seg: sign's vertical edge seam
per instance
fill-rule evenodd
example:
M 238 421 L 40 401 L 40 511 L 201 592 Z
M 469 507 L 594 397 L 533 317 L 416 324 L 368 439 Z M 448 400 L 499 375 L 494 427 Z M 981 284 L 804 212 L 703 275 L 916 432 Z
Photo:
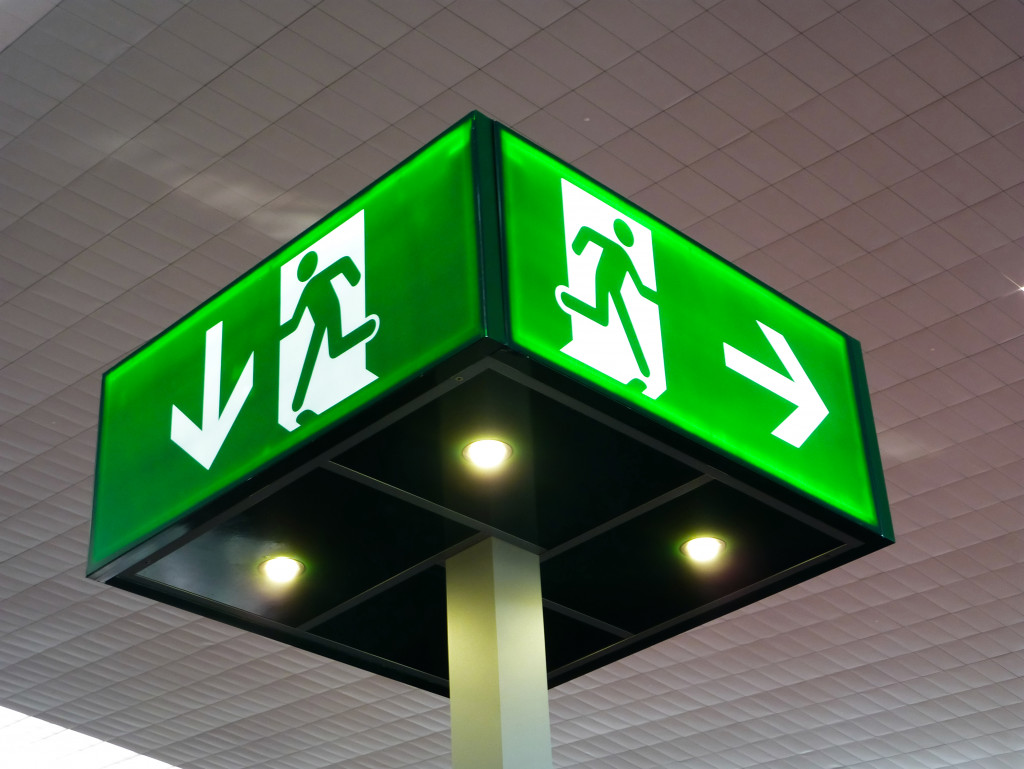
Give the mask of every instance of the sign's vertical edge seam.
M 506 277 L 503 270 L 500 203 L 500 194 L 498 186 L 497 151 L 496 147 L 498 124 L 480 113 L 474 113 L 472 120 L 471 146 L 474 194 L 476 210 L 478 261 L 480 273 L 481 306 L 484 336 L 504 345 L 508 345 L 509 333 L 506 302 Z
M 862 351 L 859 341 L 844 334 L 854 393 L 854 399 L 858 414 L 858 419 L 861 432 L 861 444 L 864 448 L 868 477 L 877 524 L 876 530 L 892 543 L 895 539 L 876 430 Z

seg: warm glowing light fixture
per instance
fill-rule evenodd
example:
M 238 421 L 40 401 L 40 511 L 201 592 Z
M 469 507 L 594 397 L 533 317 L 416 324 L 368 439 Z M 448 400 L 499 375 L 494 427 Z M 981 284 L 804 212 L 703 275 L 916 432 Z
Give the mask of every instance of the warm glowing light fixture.
M 715 560 L 725 549 L 725 542 L 719 538 L 705 536 L 691 539 L 684 543 L 681 549 L 691 559 L 696 562 L 705 563 Z
M 304 565 L 299 561 L 293 558 L 286 556 L 279 556 L 268 559 L 260 564 L 260 569 L 269 580 L 276 583 L 286 583 L 293 580 L 304 571 Z
M 485 439 L 472 442 L 463 449 L 463 455 L 467 460 L 478 468 L 488 470 L 495 469 L 507 460 L 512 454 L 512 448 L 509 444 L 493 439 Z

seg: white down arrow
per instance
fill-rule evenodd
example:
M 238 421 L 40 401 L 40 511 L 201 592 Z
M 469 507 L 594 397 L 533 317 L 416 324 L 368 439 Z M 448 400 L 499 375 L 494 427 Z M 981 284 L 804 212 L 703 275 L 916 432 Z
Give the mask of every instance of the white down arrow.
M 220 409 L 223 322 L 220 322 L 206 331 L 203 392 L 203 403 L 201 425 L 197 425 L 176 407 L 172 405 L 171 439 L 205 468 L 211 467 L 253 386 L 254 353 L 251 354 L 222 411 Z
M 784 336 L 773 329 L 758 321 L 759 326 L 785 368 L 789 378 L 727 344 L 723 344 L 726 366 L 761 386 L 789 401 L 798 407 L 771 434 L 798 448 L 802 445 L 829 413 L 820 396 L 803 369 Z

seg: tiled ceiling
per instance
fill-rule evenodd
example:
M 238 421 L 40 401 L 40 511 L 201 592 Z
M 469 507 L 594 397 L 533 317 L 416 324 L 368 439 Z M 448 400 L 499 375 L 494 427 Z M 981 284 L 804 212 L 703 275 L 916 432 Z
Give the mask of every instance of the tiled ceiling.
M 512 126 L 856 337 L 863 344 L 898 543 L 885 550 L 551 691 L 555 766 L 580 768 L 1017 769 L 1024 765 L 1024 338 L 1024 9 L 1021 0 L 452 0 L 67 0 L 0 3 L 0 393 L 0 703 L 188 769 L 450 767 L 447 700 L 85 580 L 101 373 L 473 108 Z

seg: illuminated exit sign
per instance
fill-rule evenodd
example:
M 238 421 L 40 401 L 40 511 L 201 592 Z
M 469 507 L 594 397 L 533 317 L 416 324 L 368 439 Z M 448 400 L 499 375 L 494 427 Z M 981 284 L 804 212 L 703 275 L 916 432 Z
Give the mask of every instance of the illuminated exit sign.
M 109 371 L 104 378 L 89 575 L 436 691 L 445 692 L 443 563 L 484 536 L 495 536 L 541 555 L 549 681 L 558 683 L 795 582 L 887 545 L 893 537 L 858 343 L 634 205 L 500 125 L 475 112 Z M 490 478 L 468 470 L 460 449 L 478 438 L 498 438 L 513 447 L 507 474 Z M 280 554 L 303 556 L 305 583 L 289 594 L 269 592 L 257 584 L 259 561 Z M 732 565 L 711 573 L 679 565 L 679 544 L 699 534 L 723 539 Z M 390 616 L 404 616 L 417 631 L 395 636 Z

